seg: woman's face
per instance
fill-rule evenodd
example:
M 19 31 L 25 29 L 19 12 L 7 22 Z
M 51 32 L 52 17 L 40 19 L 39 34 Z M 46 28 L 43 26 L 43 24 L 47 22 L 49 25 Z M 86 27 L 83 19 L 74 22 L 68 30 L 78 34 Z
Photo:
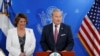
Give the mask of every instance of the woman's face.
M 26 27 L 26 22 L 25 18 L 20 18 L 19 23 L 18 21 L 17 27 L 24 28 Z

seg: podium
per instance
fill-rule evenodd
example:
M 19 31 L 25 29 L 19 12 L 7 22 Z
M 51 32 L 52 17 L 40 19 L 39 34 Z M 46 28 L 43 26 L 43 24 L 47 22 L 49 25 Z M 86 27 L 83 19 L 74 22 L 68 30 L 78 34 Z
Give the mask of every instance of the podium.
M 75 53 L 73 52 L 68 52 L 70 51 L 66 52 L 61 52 L 62 56 L 75 56 Z M 50 52 L 36 52 L 36 56 L 49 56 Z

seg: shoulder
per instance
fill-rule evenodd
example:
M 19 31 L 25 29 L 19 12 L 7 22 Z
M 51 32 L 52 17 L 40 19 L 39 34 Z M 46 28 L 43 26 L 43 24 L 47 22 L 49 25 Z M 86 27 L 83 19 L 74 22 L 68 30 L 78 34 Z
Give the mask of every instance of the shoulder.
M 31 33 L 33 33 L 33 29 L 29 28 L 25 28 L 25 31 Z
M 8 32 L 12 32 L 17 30 L 17 28 L 12 28 L 8 30 Z
M 7 31 L 7 35 L 10 34 L 12 35 L 13 33 L 14 35 L 17 30 L 17 28 L 12 28 Z
M 72 28 L 67 24 L 61 23 L 61 27 L 62 26 L 67 29 L 68 29 Z
M 25 28 L 26 30 L 33 31 L 33 29 L 29 28 Z
M 67 27 L 71 27 L 67 24 L 61 23 L 62 26 Z
M 51 27 L 52 27 L 52 23 L 47 25 L 46 24 L 43 28 L 45 29 L 46 27 L 47 29 Z

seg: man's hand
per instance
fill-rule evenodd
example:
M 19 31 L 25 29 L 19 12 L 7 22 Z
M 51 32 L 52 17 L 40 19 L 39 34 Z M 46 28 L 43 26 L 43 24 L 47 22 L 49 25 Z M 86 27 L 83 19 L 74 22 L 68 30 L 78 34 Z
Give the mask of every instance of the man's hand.
M 51 50 L 47 50 L 46 52 L 53 52 Z
M 67 50 L 63 50 L 62 52 L 67 52 Z

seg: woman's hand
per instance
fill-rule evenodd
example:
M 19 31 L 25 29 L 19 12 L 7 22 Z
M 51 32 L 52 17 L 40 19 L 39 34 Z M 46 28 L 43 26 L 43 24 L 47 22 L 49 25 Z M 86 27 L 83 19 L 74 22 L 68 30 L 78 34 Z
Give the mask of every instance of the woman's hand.
M 21 53 L 20 56 L 26 56 L 25 53 Z

